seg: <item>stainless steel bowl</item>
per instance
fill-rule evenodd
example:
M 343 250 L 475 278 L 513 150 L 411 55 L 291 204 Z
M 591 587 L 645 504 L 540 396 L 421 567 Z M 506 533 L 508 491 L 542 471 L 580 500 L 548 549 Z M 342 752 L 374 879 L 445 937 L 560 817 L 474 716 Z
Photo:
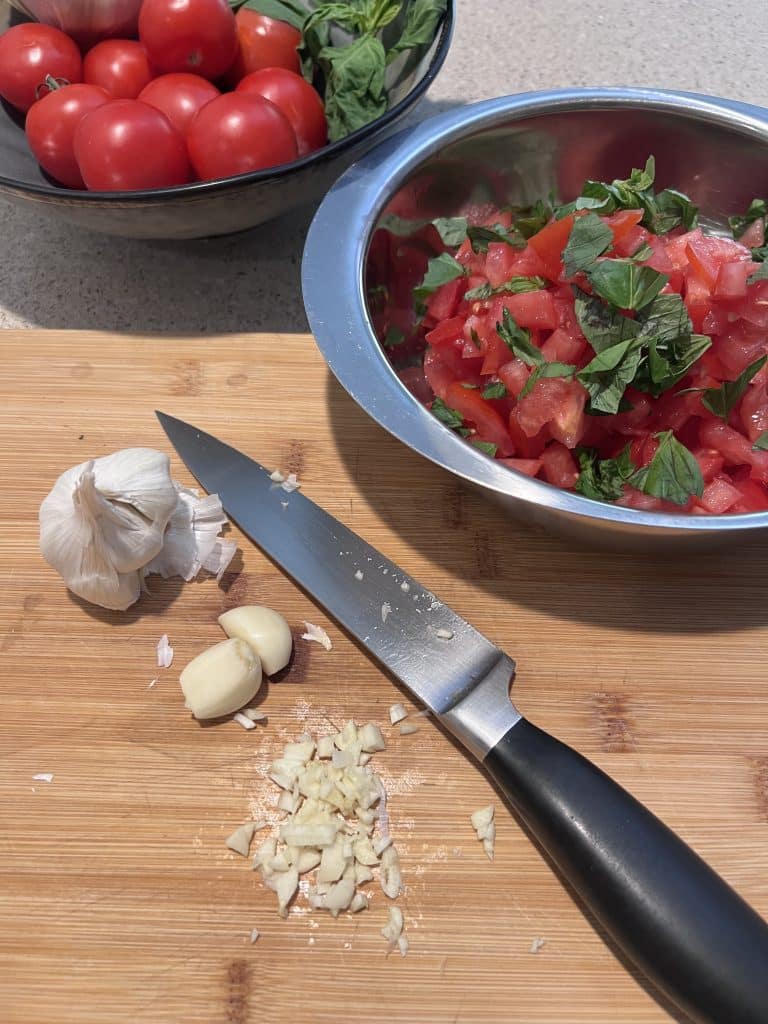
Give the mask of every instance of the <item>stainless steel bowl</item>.
M 768 513 L 700 517 L 642 512 L 588 499 L 509 470 L 468 445 L 434 418 L 399 381 L 374 330 L 365 290 L 371 239 L 385 210 L 395 210 L 405 187 L 418 187 L 420 212 L 426 217 L 451 216 L 471 196 L 497 203 L 528 203 L 553 191 L 564 199 L 577 195 L 585 178 L 605 180 L 626 176 L 631 166 L 642 166 L 648 154 L 655 154 L 658 186 L 672 186 L 691 194 L 709 228 L 727 230 L 727 215 L 744 209 L 752 198 L 768 190 L 768 111 L 757 106 L 691 94 L 631 89 L 587 89 L 513 95 L 449 111 L 378 145 L 345 173 L 322 202 L 308 234 L 303 261 L 303 293 L 308 318 L 319 347 L 337 379 L 363 409 L 404 444 L 501 503 L 515 517 L 592 545 L 627 550 L 700 550 L 747 539 L 768 531 Z M 381 285 L 398 273 L 397 265 L 378 270 Z

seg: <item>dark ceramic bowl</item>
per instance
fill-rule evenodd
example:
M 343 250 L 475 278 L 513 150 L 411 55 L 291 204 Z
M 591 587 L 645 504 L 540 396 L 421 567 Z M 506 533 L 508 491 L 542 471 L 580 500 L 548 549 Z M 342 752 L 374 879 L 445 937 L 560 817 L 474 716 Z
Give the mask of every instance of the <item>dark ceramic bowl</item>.
M 455 13 L 455 0 L 448 0 L 447 12 L 432 44 L 419 54 L 405 56 L 391 65 L 388 74 L 389 110 L 379 118 L 345 138 L 292 163 L 223 180 L 133 192 L 87 192 L 60 188 L 42 172 L 26 143 L 21 115 L 0 100 L 0 197 L 22 206 L 33 204 L 72 224 L 105 234 L 141 238 L 168 239 L 198 238 L 238 232 L 255 226 L 322 197 L 339 175 L 371 146 L 388 135 L 424 95 L 445 61 L 451 40 Z M 0 33 L 16 22 L 28 20 L 0 0 Z

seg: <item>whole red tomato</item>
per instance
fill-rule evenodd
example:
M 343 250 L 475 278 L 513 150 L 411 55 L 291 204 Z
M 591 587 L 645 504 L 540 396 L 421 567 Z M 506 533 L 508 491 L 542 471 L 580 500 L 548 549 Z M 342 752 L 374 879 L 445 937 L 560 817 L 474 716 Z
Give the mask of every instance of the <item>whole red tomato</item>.
M 134 40 L 116 39 L 107 39 L 95 45 L 86 55 L 83 64 L 83 78 L 86 83 L 97 85 L 103 88 L 115 98 L 136 98 L 154 76 L 146 51 L 140 42 Z
M 292 161 L 298 156 L 297 140 L 290 123 L 276 106 L 259 95 L 233 92 L 223 94 L 203 107 L 192 122 L 187 135 L 188 150 L 194 170 L 200 179 L 209 180 L 228 177 Z
M 86 115 L 79 123 L 74 136 L 74 152 L 87 189 L 101 191 L 127 191 L 165 187 L 183 184 L 190 180 L 190 167 L 184 139 L 162 112 L 147 104 L 131 98 L 112 101 Z
M 305 155 L 323 146 L 327 141 L 327 126 L 323 103 L 315 89 L 300 75 L 282 68 L 274 67 L 253 72 L 241 80 L 235 91 L 262 95 L 280 109 L 290 122 L 296 134 L 300 155 Z
M 161 111 L 182 134 L 186 135 L 191 122 L 202 107 L 220 94 L 219 90 L 208 80 L 196 75 L 181 73 L 173 73 L 157 77 L 144 88 L 138 98 Z
M 23 23 L 9 29 L 0 36 L 0 95 L 8 102 L 22 111 L 27 111 L 37 99 L 36 91 L 48 76 L 70 83 L 80 82 L 82 78 L 82 59 L 77 45 L 65 34 L 52 26 L 36 23 Z
M 84 189 L 85 185 L 74 154 L 74 133 L 85 115 L 111 101 L 112 97 L 100 86 L 78 83 L 53 89 L 33 105 L 28 112 L 25 125 L 26 135 L 31 151 L 45 171 L 64 186 L 75 189 Z
M 274 19 L 246 7 L 241 7 L 236 16 L 238 51 L 235 60 L 227 74 L 227 82 L 234 87 L 247 74 L 268 67 L 281 67 L 296 73 L 300 73 L 300 63 L 297 51 L 297 47 L 301 41 L 301 32 L 288 23 Z
M 233 62 L 237 51 L 237 35 L 234 15 L 226 0 L 144 0 L 139 15 L 139 36 L 146 49 L 152 64 L 161 72 L 190 72 L 212 80 L 223 74 Z

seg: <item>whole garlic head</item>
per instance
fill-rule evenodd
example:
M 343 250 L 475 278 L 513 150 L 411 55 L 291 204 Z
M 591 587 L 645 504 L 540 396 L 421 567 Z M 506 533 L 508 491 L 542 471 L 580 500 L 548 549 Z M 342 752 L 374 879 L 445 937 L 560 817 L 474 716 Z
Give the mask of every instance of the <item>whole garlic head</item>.
M 61 574 L 71 591 L 86 600 L 108 608 L 123 610 L 139 598 L 141 590 L 141 569 L 162 550 L 165 529 L 177 503 L 177 493 L 171 478 L 168 456 L 151 449 L 132 448 L 77 465 L 61 475 L 40 507 L 40 547 L 45 560 Z
M 69 589 L 87 601 L 115 610 L 124 610 L 140 598 L 144 576 L 154 573 L 167 577 L 178 575 L 189 581 L 203 568 L 220 578 L 236 551 L 235 543 L 219 535 L 227 521 L 217 494 L 200 497 L 198 493 L 171 480 L 169 456 L 149 448 L 130 448 L 76 466 L 62 474 L 40 507 L 40 547 L 45 560 L 60 573 Z

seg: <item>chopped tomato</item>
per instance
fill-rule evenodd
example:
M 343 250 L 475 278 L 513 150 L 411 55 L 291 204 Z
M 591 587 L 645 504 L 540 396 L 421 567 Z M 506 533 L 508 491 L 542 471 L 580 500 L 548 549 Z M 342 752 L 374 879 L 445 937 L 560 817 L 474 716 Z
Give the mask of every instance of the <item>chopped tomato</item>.
M 618 242 L 628 234 L 633 228 L 639 224 L 643 216 L 643 211 L 639 209 L 634 210 L 625 210 L 619 211 L 607 217 L 603 218 L 605 222 L 611 230 L 613 235 L 614 244 Z
M 538 290 L 519 294 L 498 296 L 491 301 L 489 309 L 489 317 L 494 321 L 502 322 L 504 310 L 508 310 L 519 326 L 527 328 L 554 330 L 558 325 L 558 316 L 552 293 L 547 290 Z
M 532 477 L 537 476 L 542 467 L 542 461 L 538 459 L 508 458 L 504 458 L 499 460 L 502 464 L 523 474 Z
M 502 418 L 492 405 L 475 389 L 465 387 L 463 383 L 455 382 L 448 385 L 445 397 L 446 404 L 460 413 L 465 421 L 475 426 L 478 439 L 496 445 L 498 454 L 505 456 L 512 455 L 514 450 L 505 424 Z
M 488 244 L 488 251 L 485 264 L 485 270 L 488 281 L 493 288 L 497 287 L 508 281 L 513 274 L 512 268 L 514 264 L 516 252 L 511 246 L 505 243 L 492 243 Z
M 566 489 L 573 489 L 579 476 L 579 468 L 571 452 L 561 444 L 554 442 L 541 454 L 542 469 L 545 479 L 553 485 Z
M 382 229 L 374 236 L 369 263 L 371 281 L 387 282 L 380 297 L 371 299 L 372 318 L 382 337 L 392 327 L 405 334 L 404 342 L 389 350 L 403 384 L 427 407 L 438 397 L 462 419 L 451 424 L 470 440 L 494 445 L 495 457 L 508 468 L 567 489 L 574 488 L 581 472 L 576 449 L 594 449 L 600 461 L 627 457 L 636 469 L 650 465 L 671 436 L 689 455 L 688 472 L 697 482 L 683 490 L 678 505 L 625 483 L 618 505 L 647 511 L 710 516 L 768 510 L 768 452 L 754 446 L 768 431 L 768 364 L 740 382 L 746 368 L 768 353 L 768 279 L 752 279 L 761 266 L 750 252 L 766 243 L 763 219 L 753 222 L 739 241 L 709 235 L 699 228 L 657 236 L 641 225 L 643 210 L 633 208 L 601 218 L 613 235 L 612 247 L 599 260 L 624 260 L 647 247 L 642 264 L 665 277 L 660 295 L 681 297 L 695 334 L 706 334 L 712 344 L 678 373 L 673 363 L 686 355 L 687 322 L 673 304 L 657 306 L 659 339 L 655 348 L 640 334 L 643 350 L 638 370 L 628 386 L 605 368 L 606 383 L 623 387 L 609 415 L 594 411 L 596 375 L 588 377 L 592 404 L 578 374 L 607 344 L 605 334 L 621 337 L 617 323 L 585 320 L 574 299 L 580 289 L 605 302 L 599 280 L 581 269 L 572 280 L 564 278 L 562 254 L 575 224 L 587 211 L 551 220 L 521 248 L 491 241 L 486 252 L 474 252 L 468 238 L 459 247 L 444 247 L 435 226 L 421 222 L 410 238 L 399 238 Z M 425 275 L 427 262 L 442 246 L 464 267 L 466 274 L 439 287 L 428 297 L 423 318 L 414 310 L 412 291 Z M 514 228 L 515 213 L 485 204 L 460 211 L 471 224 Z M 529 291 L 504 290 L 503 285 L 517 277 L 543 278 Z M 487 285 L 497 293 L 485 299 L 465 299 L 467 292 Z M 622 310 L 623 315 L 645 324 L 649 308 Z M 635 481 L 651 489 L 652 474 Z M 408 216 L 420 220 L 418 202 Z
M 529 239 L 529 246 L 536 252 L 543 264 L 545 274 L 551 281 L 557 281 L 562 273 L 562 253 L 567 243 L 575 218 L 572 213 L 559 220 L 553 220 Z

